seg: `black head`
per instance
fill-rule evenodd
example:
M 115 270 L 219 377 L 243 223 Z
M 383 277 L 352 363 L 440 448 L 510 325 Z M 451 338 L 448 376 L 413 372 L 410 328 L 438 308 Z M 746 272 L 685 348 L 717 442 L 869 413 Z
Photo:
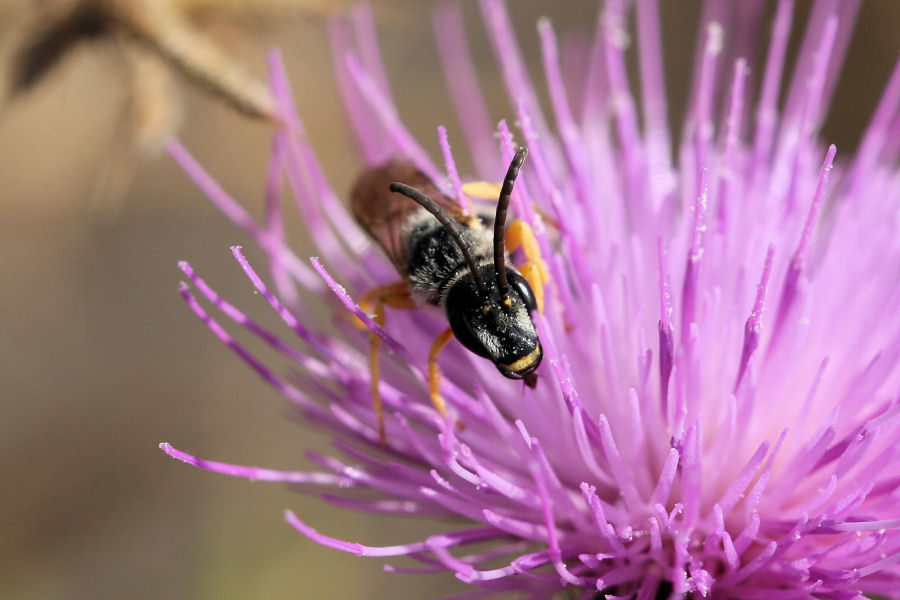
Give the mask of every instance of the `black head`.
M 468 350 L 493 362 L 504 376 L 513 379 L 523 379 L 531 375 L 540 364 L 542 357 L 542 348 L 530 312 L 536 308 L 534 294 L 528 282 L 514 269 L 506 267 L 506 278 L 508 282 L 508 291 L 505 298 L 501 295 L 496 276 L 494 265 L 488 263 L 479 270 L 488 290 L 487 297 L 480 292 L 475 279 L 468 271 L 456 281 L 447 292 L 444 305 L 450 326 L 455 336 Z

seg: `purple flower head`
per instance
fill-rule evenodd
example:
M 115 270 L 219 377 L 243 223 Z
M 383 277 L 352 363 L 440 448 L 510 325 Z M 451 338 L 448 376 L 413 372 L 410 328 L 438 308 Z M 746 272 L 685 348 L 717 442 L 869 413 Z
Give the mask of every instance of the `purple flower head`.
M 196 184 L 268 254 L 271 288 L 235 247 L 234 257 L 286 327 L 281 336 L 264 329 L 214 292 L 185 262 L 182 296 L 211 330 L 313 423 L 333 433 L 336 455 L 310 454 L 319 472 L 278 472 L 200 460 L 163 444 L 165 452 L 200 468 L 255 479 L 304 484 L 338 506 L 377 513 L 440 517 L 447 531 L 398 546 L 366 545 L 327 537 L 288 511 L 287 522 L 317 543 L 364 556 L 407 556 L 480 588 L 472 598 L 514 591 L 527 598 L 548 598 L 566 587 L 578 598 L 857 599 L 872 593 L 900 599 L 900 311 L 900 222 L 896 208 L 900 199 L 900 66 L 896 67 L 855 156 L 839 159 L 818 135 L 850 35 L 858 2 L 816 2 L 782 106 L 778 107 L 794 2 L 778 2 L 766 53 L 755 47 L 757 35 L 726 30 L 742 4 L 708 3 L 684 132 L 676 140 L 667 121 L 657 7 L 652 0 L 635 1 L 641 103 L 635 102 L 624 67 L 626 1 L 605 2 L 579 70 L 562 69 L 555 32 L 546 20 L 538 24 L 550 113 L 541 107 L 501 0 L 481 0 L 481 10 L 510 98 L 508 117 L 492 127 L 469 56 L 458 6 L 442 3 L 434 17 L 438 47 L 475 173 L 458 173 L 444 127 L 428 151 L 406 131 L 393 102 L 366 8 L 330 28 L 337 77 L 366 167 L 403 156 L 462 206 L 487 202 L 466 197 L 463 181 L 499 182 L 518 144 L 530 148 L 512 199 L 511 214 L 531 226 L 549 271 L 544 312 L 532 314 L 545 352 L 535 389 L 500 376 L 493 365 L 452 341 L 439 357 L 447 418 L 433 408 L 428 394 L 427 352 L 448 321 L 435 309 L 389 310 L 384 328 L 356 304 L 373 287 L 397 281 L 397 270 L 357 225 L 325 178 L 305 135 L 277 53 L 270 56 L 271 86 L 285 127 L 275 133 L 264 223 L 254 221 L 176 141 L 169 150 Z M 285 246 L 281 215 L 284 176 L 320 255 L 306 263 Z M 387 439 L 381 444 L 370 389 L 369 334 L 353 325 L 353 314 L 381 339 L 380 395 L 384 403 Z M 220 315 L 290 360 L 289 376 L 265 364 L 220 325 Z M 313 303 L 329 306 L 335 322 L 324 329 L 310 313 Z M 752 89 L 751 70 L 762 73 L 759 90 Z

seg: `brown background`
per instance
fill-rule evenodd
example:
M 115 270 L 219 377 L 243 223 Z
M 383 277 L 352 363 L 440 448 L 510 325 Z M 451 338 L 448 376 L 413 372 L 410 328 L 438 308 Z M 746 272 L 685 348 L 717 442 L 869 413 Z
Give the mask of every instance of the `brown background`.
M 187 259 L 227 297 L 256 314 L 264 312 L 229 254 L 228 245 L 249 242 L 217 213 L 166 156 L 136 163 L 134 180 L 115 211 L 99 209 L 89 200 L 103 166 L 114 148 L 126 76 L 113 46 L 100 44 L 78 50 L 33 93 L 0 109 L 0 598 L 430 598 L 455 588 L 448 577 L 405 577 L 381 572 L 382 561 L 358 558 L 316 546 L 282 523 L 282 511 L 290 507 L 326 534 L 376 545 L 416 540 L 429 525 L 345 513 L 276 485 L 249 482 L 201 472 L 166 458 L 156 447 L 162 440 L 207 458 L 286 469 L 301 467 L 304 447 L 326 448 L 326 440 L 283 419 L 284 401 L 262 384 L 193 317 L 177 295 L 178 260 Z M 306 18 L 213 23 L 214 34 L 253 72 L 264 75 L 264 49 L 275 44 L 283 50 L 309 133 L 337 190 L 346 190 L 358 160 L 338 106 L 322 18 Z M 443 122 L 459 140 L 449 101 L 440 94 L 443 86 L 424 2 L 375 3 L 385 57 L 404 119 L 426 147 L 434 151 L 434 127 Z M 233 194 L 258 213 L 270 129 L 247 120 L 192 89 L 183 87 L 185 124 L 179 136 Z M 844 154 L 851 151 L 897 55 L 900 2 L 866 2 L 824 137 Z M 668 84 L 673 116 L 678 119 L 692 53 L 698 3 L 682 2 L 663 11 Z M 549 13 L 558 31 L 574 27 L 588 34 L 593 25 L 594 3 L 552 3 L 512 0 L 519 37 L 533 66 L 540 63 L 533 21 Z M 0 75 L 6 75 L 10 57 L 34 11 L 25 0 L 0 0 Z M 499 80 L 475 5 L 465 6 L 484 88 Z M 510 115 L 496 89 L 490 100 L 494 119 Z M 795 24 L 802 24 L 809 4 L 799 4 Z M 537 65 L 532 76 L 543 81 Z

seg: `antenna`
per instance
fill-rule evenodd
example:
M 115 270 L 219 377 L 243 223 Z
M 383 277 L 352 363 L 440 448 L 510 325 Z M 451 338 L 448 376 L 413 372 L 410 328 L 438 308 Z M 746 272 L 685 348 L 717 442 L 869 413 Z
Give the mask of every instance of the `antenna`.
M 483 296 L 487 297 L 488 291 L 483 278 L 468 243 L 463 239 L 460 225 L 452 218 L 438 205 L 426 195 L 406 184 L 398 182 L 394 182 L 389 185 L 390 192 L 399 193 L 415 201 L 432 214 L 451 235 L 462 254 L 475 280 L 476 285 Z
M 498 202 L 494 225 L 494 235 L 493 239 L 494 261 L 499 293 L 502 300 L 507 300 L 509 295 L 509 286 L 505 266 L 505 222 L 515 180 L 528 152 L 526 147 L 520 146 L 513 157 L 504 180 Z

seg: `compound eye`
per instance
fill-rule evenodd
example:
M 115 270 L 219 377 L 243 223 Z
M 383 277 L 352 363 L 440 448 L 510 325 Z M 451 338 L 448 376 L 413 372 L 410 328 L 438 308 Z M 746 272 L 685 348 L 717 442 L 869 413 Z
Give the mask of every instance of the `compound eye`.
M 447 313 L 449 324 L 454 335 L 462 345 L 475 354 L 485 358 L 491 358 L 490 354 L 478 338 L 474 333 L 475 324 L 470 319 L 467 311 L 462 307 L 453 307 L 448 301 L 447 308 Z
M 529 312 L 534 311 L 537 307 L 537 303 L 532 288 L 525 278 L 515 271 L 507 268 L 507 276 L 510 287 L 521 299 Z

